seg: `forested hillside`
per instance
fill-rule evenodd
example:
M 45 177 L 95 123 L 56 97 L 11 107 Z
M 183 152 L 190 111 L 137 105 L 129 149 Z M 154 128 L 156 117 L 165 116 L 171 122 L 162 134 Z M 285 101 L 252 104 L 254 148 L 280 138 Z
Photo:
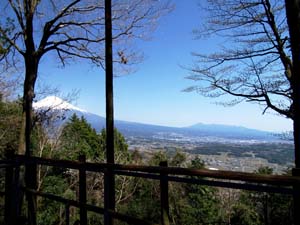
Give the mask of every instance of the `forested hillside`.
M 262 194 L 237 190 L 196 185 L 174 183 L 170 181 L 169 188 L 170 216 L 171 224 L 191 224 L 213 224 L 217 223 L 230 224 L 264 224 L 267 219 L 271 224 L 291 224 L 286 222 L 291 220 L 291 209 L 292 203 L 290 198 L 274 194 Z M 44 128 L 45 124 L 38 122 L 40 117 L 36 115 L 36 123 L 33 134 L 33 143 L 34 155 L 42 157 L 72 160 L 77 160 L 80 155 L 84 154 L 89 162 L 105 162 L 105 129 L 98 134 L 83 117 L 80 118 L 74 114 L 66 123 L 59 135 L 49 137 Z M 122 176 L 116 176 L 116 203 L 117 211 L 140 218 L 159 223 L 160 215 L 160 194 L 158 181 Z M 158 165 L 162 161 L 167 161 L 169 166 L 201 169 L 206 167 L 203 162 L 198 156 L 188 161 L 186 155 L 179 151 L 168 154 L 164 151 L 157 151 L 144 158 L 139 151 L 130 151 L 123 135 L 115 128 L 115 154 L 116 164 Z M 78 200 L 78 176 L 76 171 L 60 169 L 53 167 L 44 166 L 38 168 L 38 191 L 55 194 L 70 199 Z M 16 130 L 10 127 L 20 127 L 20 112 L 21 108 L 19 102 L 1 102 L 2 135 L 1 152 L 3 158 L 4 149 L 13 149 L 17 148 L 18 136 Z M 38 225 L 64 224 L 64 206 L 50 200 L 38 198 Z M 89 203 L 99 206 L 103 206 L 104 184 L 103 173 L 87 173 L 87 194 Z M 102 224 L 103 217 L 93 213 L 88 213 L 88 224 Z M 71 219 L 72 225 L 79 217 L 78 210 L 71 208 Z M 271 168 L 260 168 L 257 173 L 272 173 Z M 115 224 L 122 224 L 120 221 Z

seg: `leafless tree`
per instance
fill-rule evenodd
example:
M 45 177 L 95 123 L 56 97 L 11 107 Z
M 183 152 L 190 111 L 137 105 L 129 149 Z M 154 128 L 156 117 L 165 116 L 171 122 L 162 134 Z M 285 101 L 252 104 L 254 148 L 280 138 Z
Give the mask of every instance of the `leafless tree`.
M 205 96 L 214 97 L 219 97 L 229 93 L 233 98 L 229 101 L 223 104 L 228 105 L 234 105 L 242 101 L 255 102 L 265 106 L 264 111 L 271 109 L 280 114 L 292 119 L 294 118 L 292 107 L 291 86 L 291 74 L 292 62 L 290 52 L 290 44 L 285 13 L 284 1 L 280 0 L 243 0 L 239 1 L 231 0 L 208 0 L 205 9 L 208 14 L 205 22 L 203 25 L 203 29 L 196 31 L 196 35 L 216 35 L 224 37 L 225 42 L 224 46 L 210 55 L 194 53 L 197 58 L 197 62 L 190 70 L 192 74 L 186 78 L 196 81 L 198 85 L 187 88 L 186 91 L 197 91 Z
M 295 117 L 294 118 L 293 128 L 294 134 L 295 158 L 296 169 L 293 170 L 293 176 L 300 176 L 299 172 L 300 164 L 300 116 L 299 118 L 300 112 L 300 80 L 299 76 L 300 72 L 300 39 L 299 41 L 300 33 L 300 0 L 285 0 L 286 6 L 287 23 L 288 23 L 290 37 L 292 58 L 293 62 L 292 69 L 291 84 L 293 104 L 293 109 Z M 294 198 L 294 214 L 295 224 L 299 224 L 300 222 L 299 207 L 300 209 L 300 200 L 299 196 L 295 195 Z
M 16 99 L 21 88 L 21 80 L 20 78 L 15 76 L 10 73 L 1 73 L 0 71 L 0 93 L 2 101 L 12 101 Z
M 204 96 L 216 98 L 226 95 L 233 97 L 228 101 L 221 103 L 228 106 L 237 104 L 243 101 L 258 103 L 264 107 L 263 113 L 270 110 L 289 119 L 293 120 L 294 124 L 295 158 L 296 167 L 300 168 L 300 154 L 298 141 L 300 134 L 300 123 L 299 118 L 300 106 L 298 102 L 300 98 L 298 77 L 299 71 L 299 58 L 300 46 L 298 38 L 300 34 L 299 7 L 299 1 L 269 0 L 207 0 L 204 6 L 206 14 L 207 13 L 203 27 L 195 32 L 198 38 L 205 36 L 223 37 L 224 43 L 221 48 L 210 54 L 204 54 L 194 53 L 197 60 L 194 65 L 189 68 L 191 74 L 187 78 L 197 82 L 194 86 L 189 87 L 184 91 L 196 91 Z M 292 35 L 294 35 L 294 44 Z
M 92 0 L 2 0 L 0 7 L 1 16 L 0 23 L 0 53 L 1 65 L 5 65 L 5 67 L 14 66 L 20 63 L 24 70 L 23 99 L 23 109 L 21 130 L 18 153 L 31 155 L 31 137 L 33 122 L 33 116 L 32 103 L 35 96 L 35 86 L 38 76 L 40 62 L 46 56 L 56 56 L 63 66 L 71 59 L 80 59 L 87 60 L 96 65 L 104 67 L 104 57 L 105 25 L 104 1 Z M 136 38 L 142 38 L 146 31 L 155 25 L 155 23 L 161 14 L 169 10 L 169 5 L 167 1 L 149 0 L 114 0 L 112 9 L 113 13 L 113 33 L 112 38 L 115 43 L 114 54 L 119 57 L 114 58 L 125 66 L 135 63 L 137 58 L 135 52 L 128 45 L 130 41 Z M 29 212 L 29 224 L 36 224 L 35 218 L 36 206 L 36 198 L 28 193 L 27 197 Z M 28 188 L 36 189 L 37 183 L 37 179 L 33 177 L 35 172 L 33 167 L 26 168 L 25 179 Z
M 25 144 L 20 148 L 19 153 L 29 153 L 30 145 L 30 135 L 32 127 L 32 102 L 35 95 L 35 84 L 38 77 L 39 65 L 42 58 L 48 55 L 57 57 L 63 66 L 70 60 L 79 59 L 85 59 L 98 66 L 104 67 L 104 42 L 105 38 L 104 33 L 104 1 L 92 0 L 68 0 L 64 1 L 58 0 L 52 0 L 48 1 L 44 0 L 4 0 L 1 4 L 0 35 L 0 39 L 6 43 L 2 58 L 3 63 L 15 65 L 21 62 L 25 71 L 24 82 L 23 102 L 24 128 L 26 135 L 25 140 L 20 142 Z M 125 68 L 135 63 L 140 59 L 136 53 L 129 45 L 131 41 L 137 38 L 144 38 L 148 31 L 154 28 L 159 17 L 170 10 L 170 5 L 168 1 L 146 0 L 113 0 L 113 34 L 115 61 L 121 64 Z

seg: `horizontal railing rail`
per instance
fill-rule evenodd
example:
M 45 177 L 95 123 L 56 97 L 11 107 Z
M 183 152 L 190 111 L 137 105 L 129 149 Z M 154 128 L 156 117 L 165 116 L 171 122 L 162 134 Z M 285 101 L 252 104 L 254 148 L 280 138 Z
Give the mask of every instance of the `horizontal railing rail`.
M 67 207 L 70 208 L 68 207 L 74 206 L 72 207 L 83 208 L 82 207 L 89 211 L 96 213 L 102 214 L 102 216 L 105 212 L 105 209 L 101 207 L 96 206 L 89 204 L 84 204 L 79 201 L 64 198 L 53 194 L 41 192 L 23 187 L 23 191 L 29 192 L 35 195 L 55 201 L 63 204 Z M 147 225 L 159 225 L 154 223 L 150 223 L 147 221 L 123 214 L 109 210 L 109 214 L 114 218 L 125 222 L 130 222 L 128 223 L 133 224 L 142 225 L 140 224 Z M 68 222 L 69 218 L 66 218 Z M 66 215 L 66 217 L 70 216 Z
M 35 164 L 52 166 L 70 169 L 83 169 L 87 171 L 94 172 L 104 172 L 105 169 L 112 169 L 116 174 L 120 173 L 121 176 L 122 171 L 139 172 L 158 174 L 162 173 L 167 174 L 187 176 L 194 176 L 227 180 L 250 182 L 264 184 L 276 185 L 285 186 L 300 185 L 300 177 L 297 177 L 285 175 L 266 175 L 243 172 L 229 171 L 218 170 L 200 169 L 196 169 L 176 167 L 147 166 L 135 165 L 108 164 L 106 163 L 93 163 L 87 162 L 83 163 L 78 161 L 63 160 L 51 159 L 35 157 L 26 158 L 26 156 L 22 156 L 18 155 L 16 158 L 16 161 L 23 164 L 27 163 L 31 163 Z M 133 173 L 132 176 L 136 176 Z
M 11 168 L 18 168 L 23 165 L 26 166 L 31 165 L 38 166 L 36 165 L 50 166 L 68 169 L 78 170 L 81 175 L 81 179 L 79 179 L 79 185 L 81 188 L 79 201 L 68 199 L 52 194 L 38 191 L 25 187 L 20 187 L 23 191 L 64 204 L 65 206 L 66 224 L 69 225 L 69 207 L 71 206 L 80 208 L 83 221 L 86 221 L 86 211 L 90 211 L 101 214 L 109 213 L 112 218 L 124 221 L 130 224 L 154 224 L 149 222 L 100 207 L 91 205 L 86 203 L 86 191 L 84 190 L 86 183 L 85 171 L 94 172 L 106 173 L 107 170 L 112 171 L 115 175 L 136 177 L 148 179 L 159 180 L 161 189 L 161 215 L 165 214 L 168 215 L 168 210 L 169 206 L 168 199 L 168 182 L 174 182 L 203 185 L 217 187 L 238 189 L 262 192 L 287 194 L 300 197 L 300 191 L 298 188 L 300 185 L 300 177 L 281 175 L 264 175 L 241 172 L 202 169 L 180 168 L 176 167 L 158 166 L 127 165 L 100 163 L 96 163 L 81 161 L 76 161 L 52 159 L 35 157 L 28 157 L 20 155 L 15 155 L 11 160 L 0 160 L 0 168 L 6 169 Z M 166 216 L 161 216 L 161 224 L 170 224 L 166 221 Z M 12 194 L 9 189 L 6 193 Z M 84 202 L 79 202 L 81 198 Z

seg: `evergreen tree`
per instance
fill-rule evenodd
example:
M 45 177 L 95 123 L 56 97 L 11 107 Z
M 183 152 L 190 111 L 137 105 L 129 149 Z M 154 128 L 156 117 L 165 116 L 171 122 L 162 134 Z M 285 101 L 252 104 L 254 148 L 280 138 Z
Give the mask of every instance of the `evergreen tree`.
M 186 200 L 185 207 L 182 207 L 181 218 L 181 224 L 211 224 L 215 224 L 220 222 L 219 208 L 219 203 L 217 197 L 216 198 L 217 189 L 211 187 L 195 184 L 185 184 L 185 192 Z M 190 164 L 189 168 L 200 169 L 204 169 L 205 165 L 203 161 L 198 157 L 194 158 L 196 159 L 191 160 L 191 164 Z M 204 179 L 202 178 L 198 178 L 194 177 L 194 179 Z
M 102 150 L 99 136 L 96 132 L 86 120 L 83 116 L 80 118 L 74 113 L 65 126 L 62 131 L 61 139 L 61 146 L 62 156 L 67 159 L 73 160 L 77 160 L 79 155 L 86 155 L 87 160 L 98 160 L 102 161 L 104 157 L 104 152 L 100 150 Z
M 122 164 L 126 164 L 129 162 L 131 162 L 131 155 L 128 151 L 128 144 L 127 144 L 124 136 L 115 128 L 114 131 L 114 145 L 115 159 L 115 163 Z M 103 128 L 99 135 L 100 137 L 100 143 L 101 149 L 105 154 L 106 150 L 106 130 L 104 129 Z
M 217 191 L 216 189 L 199 185 L 184 184 L 173 182 L 169 182 L 169 194 L 170 216 L 170 223 L 176 225 L 214 224 L 220 222 L 219 209 L 218 200 L 215 195 Z M 159 182 L 157 181 L 147 179 L 135 178 L 137 186 L 134 195 L 130 198 L 128 202 L 124 207 L 124 212 L 130 215 L 138 217 L 148 221 L 151 221 L 155 223 L 159 223 L 160 213 L 160 197 Z M 158 166 L 160 161 L 168 161 L 170 166 L 174 166 L 178 167 L 187 165 L 186 157 L 182 152 L 178 151 L 174 154 L 170 156 L 167 156 L 166 152 L 158 151 L 152 155 L 147 164 Z M 188 167 L 198 169 L 204 168 L 204 162 L 199 158 L 194 158 Z
M 1 158 L 4 157 L 4 151 L 8 149 L 14 152 L 16 152 L 16 151 L 18 147 L 19 136 L 19 132 L 21 125 L 21 118 L 22 108 L 21 104 L 18 100 L 10 102 L 5 102 L 1 100 L 0 101 L 0 154 Z
M 253 225 L 258 225 L 262 224 L 267 225 L 293 225 L 293 217 L 292 213 L 293 209 L 292 197 L 286 195 L 274 193 L 244 191 L 241 192 L 239 200 L 234 207 L 233 213 L 231 216 L 231 220 L 232 224 Z M 257 174 L 266 175 L 271 175 L 273 172 L 272 168 L 266 167 L 260 167 L 256 172 Z
M 64 127 L 60 139 L 60 145 L 57 150 L 57 154 L 60 158 L 72 160 L 78 160 L 78 155 L 85 155 L 87 160 L 88 161 L 105 163 L 106 143 L 106 130 L 104 129 L 98 134 L 87 121 L 84 117 L 79 118 L 75 113 L 69 120 Z M 87 190 L 88 202 L 97 206 L 103 207 L 104 185 L 104 180 L 103 173 L 91 173 L 87 172 Z M 116 203 L 119 208 L 125 205 L 128 200 L 131 196 L 135 189 L 134 178 L 126 176 L 115 176 L 116 188 Z M 115 163 L 126 164 L 131 163 L 131 155 L 128 150 L 128 146 L 124 137 L 117 129 L 114 130 L 115 148 Z M 56 171 L 59 177 L 63 177 L 64 181 L 68 183 L 67 188 L 63 192 L 64 195 L 68 193 L 76 197 L 78 180 L 77 171 Z M 101 223 L 102 217 L 92 214 L 90 214 L 89 224 L 97 223 Z M 57 206 L 53 208 L 53 210 L 57 210 Z M 76 217 L 76 213 L 71 216 Z
M 104 128 L 98 135 L 95 129 L 91 127 L 91 126 L 84 117 L 79 118 L 76 114 L 73 114 L 63 129 L 62 134 L 60 139 L 62 152 L 63 152 L 62 157 L 73 160 L 77 160 L 79 155 L 86 155 L 87 160 L 101 162 L 105 162 L 106 142 L 106 131 Z M 128 151 L 128 146 L 124 137 L 117 129 L 114 130 L 115 150 L 115 163 L 127 163 L 130 159 L 130 155 Z

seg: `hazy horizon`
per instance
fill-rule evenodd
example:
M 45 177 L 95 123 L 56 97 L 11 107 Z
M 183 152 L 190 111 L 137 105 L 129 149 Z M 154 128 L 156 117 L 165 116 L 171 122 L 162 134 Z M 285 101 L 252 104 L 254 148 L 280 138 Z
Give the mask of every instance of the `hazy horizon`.
M 255 104 L 241 103 L 233 107 L 224 107 L 214 102 L 227 101 L 227 97 L 220 99 L 205 98 L 194 92 L 188 93 L 181 91 L 195 83 L 185 79 L 189 72 L 182 67 L 192 65 L 195 60 L 190 52 L 198 52 L 207 53 L 219 45 L 217 39 L 195 40 L 192 30 L 200 26 L 200 20 L 201 10 L 198 6 L 199 0 L 191 0 L 188 5 L 183 1 L 176 0 L 176 9 L 161 19 L 158 24 L 157 30 L 153 32 L 151 40 L 145 41 L 137 41 L 134 45 L 144 53 L 145 58 L 142 63 L 136 66 L 136 72 L 123 76 L 114 79 L 114 110 L 116 119 L 121 120 L 175 127 L 189 126 L 198 123 L 231 125 L 275 132 L 292 130 L 292 121 L 280 116 L 274 115 L 273 111 L 268 111 L 262 116 L 263 108 Z M 54 58 L 48 57 L 41 61 L 38 80 L 39 84 L 49 84 L 60 89 L 63 94 L 71 93 L 75 90 L 81 90 L 76 106 L 101 116 L 105 116 L 105 83 L 103 70 L 82 61 L 67 65 L 64 69 L 57 68 L 57 62 Z

